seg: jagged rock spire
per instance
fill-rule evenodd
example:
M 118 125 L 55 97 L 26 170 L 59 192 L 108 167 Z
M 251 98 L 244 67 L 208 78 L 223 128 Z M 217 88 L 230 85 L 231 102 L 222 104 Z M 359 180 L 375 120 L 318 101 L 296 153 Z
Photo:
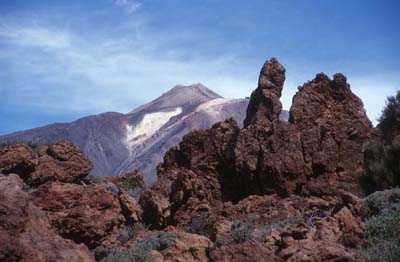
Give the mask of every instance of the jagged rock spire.
M 266 126 L 273 121 L 280 118 L 279 117 L 282 110 L 282 105 L 280 101 L 280 97 L 285 79 L 285 68 L 280 64 L 276 58 L 272 58 L 266 61 L 263 66 L 260 73 L 257 89 L 252 93 L 247 111 L 247 115 L 243 125 L 246 127 L 251 124 Z

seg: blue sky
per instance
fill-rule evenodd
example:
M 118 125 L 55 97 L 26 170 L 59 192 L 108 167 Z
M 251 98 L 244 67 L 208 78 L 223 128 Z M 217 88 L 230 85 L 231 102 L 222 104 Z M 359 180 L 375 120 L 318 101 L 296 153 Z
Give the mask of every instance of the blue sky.
M 96 0 L 88 1 L 34 0 L 0 0 L 0 134 L 31 128 L 55 122 L 71 121 L 83 116 L 109 111 L 126 112 L 156 97 L 178 84 L 202 83 L 225 97 L 246 97 L 256 87 L 259 70 L 265 60 L 276 56 L 287 69 L 287 79 L 282 99 L 285 109 L 290 107 L 292 97 L 298 86 L 311 79 L 320 71 L 330 75 L 342 71 L 348 78 L 354 92 L 362 98 L 371 120 L 375 121 L 384 105 L 386 96 L 394 94 L 400 87 L 400 21 L 398 1 L 341 0 L 331 1 L 294 1 L 278 0 L 274 1 L 258 0 L 251 1 L 221 0 Z

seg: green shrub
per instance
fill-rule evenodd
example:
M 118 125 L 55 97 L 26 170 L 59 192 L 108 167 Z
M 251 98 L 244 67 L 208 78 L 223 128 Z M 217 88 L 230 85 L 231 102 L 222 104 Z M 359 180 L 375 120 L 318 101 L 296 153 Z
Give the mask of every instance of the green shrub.
M 101 178 L 94 175 L 90 173 L 91 174 L 89 174 L 81 180 L 86 184 L 89 185 L 94 185 L 99 184 L 103 181 L 102 180 Z
M 212 224 L 213 224 L 210 218 L 199 216 L 200 217 L 195 217 L 191 219 L 190 224 L 189 222 L 187 226 L 185 226 L 185 231 L 189 233 L 201 235 L 211 238 L 214 232 L 214 230 Z
M 381 117 L 379 119 L 378 129 L 381 133 L 384 141 L 375 141 L 364 146 L 364 168 L 365 172 L 361 182 L 367 194 L 380 190 L 400 185 L 400 92 L 399 90 L 395 96 L 388 97 L 385 108 L 382 111 Z
M 387 98 L 386 105 L 382 112 L 381 116 L 378 120 L 380 124 L 378 126 L 384 137 L 387 143 L 391 141 L 400 134 L 400 89 L 395 96 L 391 96 Z
M 363 200 L 363 213 L 366 219 L 364 235 L 365 246 L 361 253 L 367 261 L 378 262 L 378 261 L 387 262 L 391 262 L 400 261 L 400 189 L 386 190 L 372 194 Z
M 242 243 L 249 240 L 254 240 L 259 242 L 263 242 L 268 235 L 274 230 L 278 229 L 282 227 L 290 224 L 297 223 L 297 220 L 288 219 L 269 224 L 262 224 L 256 223 L 251 218 L 248 222 L 237 220 L 233 222 L 230 229 L 229 234 L 222 238 L 218 238 L 215 242 L 217 246 L 221 246 L 231 244 L 235 244 Z
M 121 177 L 121 182 L 119 182 L 119 186 L 125 191 L 130 192 L 128 191 L 133 191 L 144 187 L 144 180 L 143 176 L 140 172 L 134 171 L 129 173 L 128 173 Z
M 2 141 L 4 142 L 0 142 L 0 148 L 3 147 L 19 144 L 25 144 L 33 150 L 33 151 L 38 152 L 45 146 L 48 144 L 44 143 L 39 143 L 31 141 Z
M 106 262 L 129 262 L 133 261 L 140 262 L 151 262 L 150 250 L 156 250 L 162 253 L 168 249 L 170 242 L 178 237 L 176 233 L 170 232 L 157 232 L 148 235 L 142 239 L 136 242 L 136 244 L 129 248 L 125 249 L 117 246 L 103 247 L 98 247 L 92 251 L 97 261 Z
M 390 144 L 384 145 L 379 142 L 373 142 L 369 143 L 364 146 L 364 174 L 362 178 L 362 184 L 367 194 L 392 187 L 400 186 L 400 136 L 397 136 Z

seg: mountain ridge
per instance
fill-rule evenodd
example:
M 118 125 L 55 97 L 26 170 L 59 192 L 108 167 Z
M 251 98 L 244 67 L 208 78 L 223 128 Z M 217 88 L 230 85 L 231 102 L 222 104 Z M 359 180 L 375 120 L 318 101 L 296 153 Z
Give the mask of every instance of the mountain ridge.
M 169 148 L 179 143 L 183 135 L 195 129 L 206 129 L 216 122 L 233 117 L 239 122 L 243 121 L 248 101 L 244 99 L 226 99 L 199 83 L 186 86 L 178 84 L 157 98 L 126 113 L 110 112 L 87 116 L 68 123 L 56 123 L 0 136 L 0 141 L 6 142 L 23 141 L 29 141 L 41 144 L 52 143 L 63 140 L 71 141 L 84 151 L 84 152 L 94 164 L 93 174 L 101 177 L 113 175 L 120 175 L 127 171 L 138 169 L 144 172 L 146 183 L 151 184 L 156 178 L 155 171 L 157 164 L 161 161 L 164 154 Z

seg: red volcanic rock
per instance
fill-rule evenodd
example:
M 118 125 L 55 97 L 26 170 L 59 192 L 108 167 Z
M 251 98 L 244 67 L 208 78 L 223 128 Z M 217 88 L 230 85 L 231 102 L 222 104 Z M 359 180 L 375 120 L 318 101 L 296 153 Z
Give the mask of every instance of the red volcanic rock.
M 120 202 L 121 210 L 121 211 L 125 218 L 126 222 L 130 223 L 134 223 L 141 222 L 142 220 L 142 212 L 143 214 L 141 207 L 135 198 L 132 197 L 128 194 L 124 192 L 120 192 L 118 198 Z
M 355 184 L 354 177 L 361 169 L 363 158 L 362 147 L 365 142 L 376 136 L 371 123 L 367 117 L 361 100 L 351 92 L 350 85 L 346 82 L 346 77 L 341 74 L 335 74 L 332 81 L 325 74 L 319 73 L 314 80 L 307 83 L 302 86 L 294 97 L 289 120 L 301 133 L 301 139 L 303 146 L 303 153 L 306 169 L 310 171 L 313 175 L 318 184 L 322 185 L 324 181 L 318 181 L 320 176 L 325 180 L 321 175 L 332 174 L 333 179 L 337 173 L 337 181 L 346 183 Z M 357 190 L 353 185 L 352 191 Z
M 37 186 L 48 181 L 70 182 L 76 182 L 88 175 L 92 168 L 92 164 L 84 155 L 80 149 L 75 146 L 70 142 L 59 142 L 48 146 L 42 149 L 39 154 L 39 164 L 35 167 L 35 171 L 30 174 L 26 182 L 30 185 Z
M 154 228 L 158 229 L 163 228 L 168 225 L 170 219 L 171 209 L 171 205 L 169 197 L 170 190 L 168 186 L 159 180 L 149 189 L 144 191 L 139 200 L 139 202 L 143 210 L 143 220 Z
M 308 261 L 306 257 L 313 261 L 325 261 L 329 258 L 349 259 L 345 261 L 360 261 L 360 257 L 351 249 L 361 247 L 363 243 L 362 238 L 362 223 L 359 217 L 359 200 L 356 196 L 343 195 L 341 199 L 331 198 L 323 199 L 315 197 L 304 197 L 293 195 L 288 198 L 281 199 L 275 195 L 267 196 L 251 196 L 234 205 L 228 203 L 221 209 L 216 211 L 216 217 L 208 226 L 213 229 L 215 241 L 230 251 L 231 245 L 244 243 L 251 240 L 263 243 L 270 254 L 273 254 L 282 259 L 290 261 Z
M 247 112 L 244 129 L 239 129 L 234 121 L 230 120 L 214 125 L 212 129 L 193 132 L 185 136 L 179 146 L 168 151 L 158 170 L 159 181 L 144 193 L 140 201 L 143 207 L 145 220 L 157 228 L 161 228 L 169 224 L 185 224 L 194 216 L 207 215 L 227 201 L 236 202 L 250 195 L 276 194 L 283 198 L 294 194 L 308 196 L 328 196 L 339 197 L 345 189 L 359 194 L 359 174 L 362 169 L 362 144 L 375 135 L 372 126 L 366 115 L 360 99 L 353 94 L 343 75 L 337 73 L 332 80 L 322 74 L 318 74 L 314 80 L 305 84 L 294 97 L 291 112 L 290 123 L 279 120 L 281 105 L 279 100 L 285 78 L 285 70 L 275 58 L 265 63 L 261 71 L 258 88 L 253 92 Z
M 241 194 L 240 190 L 236 190 L 230 180 L 224 177 L 234 170 L 234 153 L 233 153 L 235 138 L 238 132 L 239 128 L 234 120 L 231 119 L 215 125 L 209 130 L 205 131 L 195 131 L 184 137 L 179 149 L 175 148 L 169 150 L 165 156 L 163 164 L 159 166 L 159 180 L 149 189 L 144 192 L 140 199 L 144 214 L 144 220 L 149 222 L 153 227 L 158 228 L 165 227 L 175 214 L 175 210 L 181 209 L 180 205 L 185 205 L 184 209 L 189 208 L 187 202 L 189 199 L 194 210 L 203 210 L 197 206 L 200 203 L 204 203 L 200 206 L 213 206 L 222 203 L 222 199 L 239 198 L 235 195 Z M 176 220 L 184 219 L 178 214 Z M 222 192 L 222 188 L 228 189 Z
M 24 178 L 28 177 L 30 173 L 34 171 L 35 167 L 38 163 L 38 156 L 28 145 L 24 144 L 17 144 L 0 148 L 0 172 L 5 173 L 3 174 L 16 173 L 20 175 L 20 176 Z
M 251 95 L 249 104 L 247 110 L 247 115 L 244 121 L 244 127 L 251 125 L 255 125 L 268 126 L 273 121 L 278 119 L 282 110 L 282 105 L 279 99 L 281 95 L 282 90 L 285 79 L 285 69 L 274 57 L 270 60 L 265 62 L 259 76 L 258 87 Z
M 21 179 L 16 175 L 12 175 L 6 176 L 0 175 L 0 261 L 94 261 L 89 251 L 85 245 L 78 245 L 70 240 L 64 239 L 55 233 L 51 227 L 45 213 L 33 204 L 28 194 L 22 191 L 21 187 L 23 183 Z
M 100 245 L 106 245 L 115 242 L 124 220 L 118 196 L 100 187 L 89 187 L 73 184 L 54 182 L 48 182 L 35 190 L 31 194 L 36 205 L 40 207 L 46 212 L 51 224 L 61 236 L 73 240 L 77 243 L 85 243 L 90 249 Z
M 168 244 L 168 248 L 162 252 L 163 261 L 177 261 L 175 262 L 184 261 L 200 261 L 205 262 L 209 261 L 208 258 L 208 254 L 210 250 L 213 246 L 213 243 L 206 237 L 200 235 L 192 234 L 187 233 L 178 228 L 168 227 L 166 230 L 167 233 L 176 235 Z
M 269 261 L 273 262 L 286 261 L 279 257 L 278 257 L 269 249 L 264 245 L 258 242 L 254 241 L 248 241 L 243 243 L 237 244 L 226 245 L 212 251 L 210 255 L 210 261 L 217 262 L 242 262 L 265 261 Z
M 16 173 L 21 176 L 28 185 L 36 187 L 48 181 L 54 181 L 74 183 L 88 175 L 92 167 L 91 163 L 83 154 L 81 150 L 69 142 L 59 142 L 42 148 L 38 154 L 24 144 L 19 144 L 0 148 L 0 172 L 7 173 Z

